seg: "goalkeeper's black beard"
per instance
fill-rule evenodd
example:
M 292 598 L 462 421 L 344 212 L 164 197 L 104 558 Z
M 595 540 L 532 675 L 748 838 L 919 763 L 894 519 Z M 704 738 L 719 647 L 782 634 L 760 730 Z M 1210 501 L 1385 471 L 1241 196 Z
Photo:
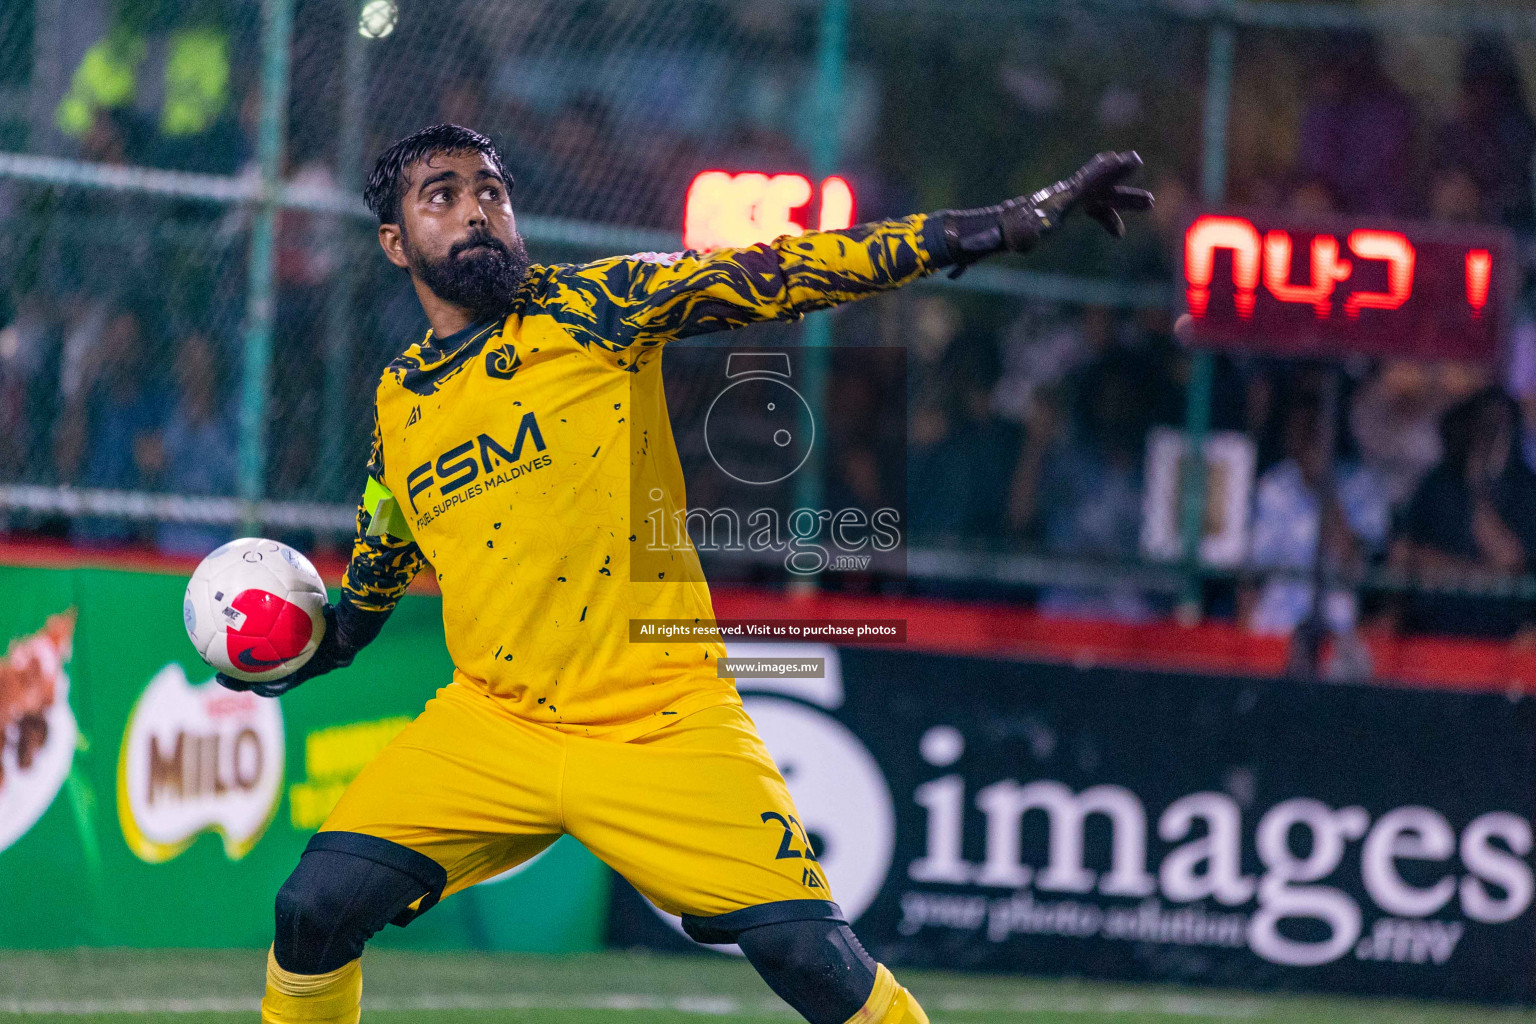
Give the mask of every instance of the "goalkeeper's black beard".
M 455 244 L 444 259 L 431 260 L 406 243 L 406 254 L 413 273 L 439 298 L 468 310 L 477 317 L 502 313 L 509 308 L 513 297 L 527 275 L 530 261 L 523 238 L 515 233 L 510 246 L 483 231 Z

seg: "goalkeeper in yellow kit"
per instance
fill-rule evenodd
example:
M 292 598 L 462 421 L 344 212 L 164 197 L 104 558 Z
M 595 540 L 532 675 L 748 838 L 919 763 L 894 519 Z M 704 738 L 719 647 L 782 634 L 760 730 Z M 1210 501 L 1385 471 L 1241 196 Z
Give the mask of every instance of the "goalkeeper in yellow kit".
M 737 943 L 773 989 L 813 1024 L 927 1022 L 921 1006 L 862 947 L 842 917 L 796 817 L 792 798 L 729 679 L 718 676 L 721 641 L 629 644 L 629 619 L 714 619 L 694 549 L 646 552 L 629 510 L 632 487 L 661 498 L 664 515 L 685 510 L 684 483 L 664 400 L 660 370 L 665 342 L 762 321 L 790 320 L 1001 251 L 1027 251 L 1076 207 L 1120 235 L 1119 209 L 1148 209 L 1150 194 L 1118 184 L 1141 163 L 1135 154 L 1101 154 L 1068 180 L 995 207 L 915 216 L 710 253 L 643 254 L 578 265 L 531 266 L 513 217 L 510 178 L 490 140 L 458 125 L 435 125 L 398 142 L 380 157 L 365 191 L 386 257 L 409 273 L 432 330 L 387 366 L 377 389 L 373 443 L 353 553 L 320 650 L 297 674 L 258 685 L 220 677 L 224 685 L 273 697 L 312 677 L 347 664 L 376 634 L 416 573 L 430 565 L 439 580 L 454 678 L 351 785 L 279 892 L 262 1012 L 264 1022 L 357 1022 L 360 1012 L 362 946 L 386 923 L 404 924 L 446 896 L 531 858 L 565 833 L 578 839 L 703 943 Z

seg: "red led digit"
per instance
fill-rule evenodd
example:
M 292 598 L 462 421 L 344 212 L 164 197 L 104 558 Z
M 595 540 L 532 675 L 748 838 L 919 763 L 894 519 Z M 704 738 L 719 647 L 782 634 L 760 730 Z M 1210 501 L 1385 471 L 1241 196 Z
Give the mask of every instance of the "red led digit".
M 830 176 L 822 183 L 819 225 L 819 230 L 834 230 L 847 228 L 853 223 L 854 205 L 854 196 L 851 188 L 846 180 L 838 176 Z
M 684 248 L 704 251 L 724 247 L 745 247 L 785 235 L 798 236 L 806 230 L 805 213 L 813 194 L 811 182 L 802 175 L 791 173 L 769 175 L 756 172 L 735 173 L 713 170 L 699 173 L 690 184 L 685 199 L 684 226 Z M 853 221 L 854 195 L 845 178 L 833 176 L 823 181 L 819 227 L 824 230 L 849 227 Z
M 1475 319 L 1480 317 L 1487 302 L 1490 288 L 1492 258 L 1490 251 L 1483 249 L 1467 251 L 1465 262 L 1466 290 L 1467 299 Z
M 1215 254 L 1218 249 L 1232 250 L 1236 308 L 1240 318 L 1247 319 L 1253 315 L 1259 278 L 1261 251 L 1260 236 L 1252 223 L 1245 218 L 1211 215 L 1203 215 L 1194 221 L 1186 233 L 1185 258 L 1186 295 L 1191 314 L 1198 318 L 1205 316 L 1209 305 L 1210 287 L 1214 273 Z
M 1350 232 L 1347 241 L 1349 248 L 1356 257 L 1369 260 L 1380 260 L 1388 262 L 1388 290 L 1384 292 L 1358 292 L 1350 294 L 1345 303 L 1345 314 L 1352 319 L 1357 318 L 1361 309 L 1395 309 L 1401 306 L 1411 295 L 1416 254 L 1414 247 L 1403 234 L 1392 231 L 1362 229 Z
M 685 249 L 702 251 L 729 245 L 750 218 L 742 209 L 735 192 L 733 175 L 726 171 L 711 170 L 699 173 L 690 184 L 686 195 L 683 240 Z
M 1292 240 L 1288 232 L 1275 230 L 1264 235 L 1264 281 L 1267 288 L 1279 301 L 1312 305 L 1317 319 L 1326 319 L 1331 313 L 1331 296 L 1337 284 L 1350 276 L 1353 265 L 1347 260 L 1338 260 L 1339 249 L 1337 239 L 1329 235 L 1317 235 L 1312 240 L 1310 256 L 1310 284 L 1294 284 L 1289 281 L 1292 256 Z
M 800 235 L 805 229 L 802 212 L 797 219 L 796 213 L 809 203 L 813 195 L 811 183 L 804 176 L 797 174 L 776 174 L 769 178 L 762 197 L 755 210 L 754 223 L 760 238 L 772 239 L 784 235 Z
M 1334 359 L 1352 354 L 1398 359 L 1496 361 L 1505 310 L 1515 275 L 1504 273 L 1515 240 L 1505 231 L 1487 226 L 1414 223 L 1283 211 L 1196 209 L 1184 223 L 1181 340 L 1191 347 Z

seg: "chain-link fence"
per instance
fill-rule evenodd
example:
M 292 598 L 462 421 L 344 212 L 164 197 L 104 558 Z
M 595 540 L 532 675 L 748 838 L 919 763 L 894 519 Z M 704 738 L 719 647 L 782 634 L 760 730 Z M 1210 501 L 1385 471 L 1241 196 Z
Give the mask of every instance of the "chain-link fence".
M 1503 587 L 1501 632 L 1524 623 L 1519 580 L 1536 556 L 1536 487 L 1511 467 L 1490 491 L 1425 494 L 1425 481 L 1449 476 L 1469 418 L 1479 464 L 1536 465 L 1536 340 L 1517 327 L 1500 367 L 1351 363 L 1342 395 L 1339 502 L 1320 517 L 1316 469 L 1298 457 L 1318 430 L 1328 374 L 1315 366 L 1190 353 L 1172 338 L 1177 253 L 1187 219 L 1201 203 L 1531 226 L 1531 18 L 1516 7 L 1445 13 L 1425 7 L 1120 2 L 941 4 L 918 0 L 593 0 L 586 2 L 455 0 L 25 0 L 0 10 L 0 512 L 12 532 L 198 552 L 243 522 L 332 544 L 350 528 L 373 384 L 384 363 L 427 328 L 406 279 L 381 259 L 357 189 L 375 153 L 408 130 L 441 120 L 477 125 L 505 148 L 520 226 L 541 262 L 679 246 L 690 182 L 704 170 L 803 174 L 814 192 L 834 173 L 851 186 L 857 220 L 992 202 L 1056 179 L 1097 148 L 1138 148 L 1160 208 L 1122 244 L 1073 229 L 1028 261 L 1001 261 L 808 321 L 795 341 L 908 348 L 910 575 L 919 585 L 1029 594 L 1059 612 L 1143 618 L 1185 605 L 1288 629 L 1307 606 L 1308 548 L 1321 520 L 1339 554 L 1331 564 L 1369 581 L 1362 613 L 1414 619 L 1397 592 L 1424 583 L 1426 565 L 1460 585 Z M 1181 429 L 1235 452 L 1216 483 L 1179 490 Z M 820 487 L 878 489 L 879 453 L 848 451 L 824 463 Z M 1203 563 L 1193 556 L 1202 507 L 1237 530 L 1236 556 Z M 858 377 L 829 366 L 826 387 L 843 411 L 860 408 Z

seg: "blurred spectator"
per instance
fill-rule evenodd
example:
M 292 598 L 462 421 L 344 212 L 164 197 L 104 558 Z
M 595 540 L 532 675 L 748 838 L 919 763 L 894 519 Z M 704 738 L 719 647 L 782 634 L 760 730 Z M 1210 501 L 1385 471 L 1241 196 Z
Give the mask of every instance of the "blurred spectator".
M 1328 181 L 1320 177 L 1298 179 L 1291 187 L 1286 199 L 1286 205 L 1290 211 L 1309 216 L 1321 217 L 1336 213 L 1341 209 L 1342 205 L 1338 196 Z
M 301 210 L 283 210 L 279 215 L 276 269 L 279 287 L 285 289 L 312 290 L 323 287 L 334 270 L 337 227 L 334 219 Z M 338 188 L 328 153 L 319 152 L 304 160 L 288 177 L 288 186 L 299 191 L 325 194 Z
M 1114 351 L 1085 370 L 1070 422 L 1054 439 L 1035 429 L 1028 435 L 1015 486 L 1012 512 L 1015 522 L 1036 521 L 1046 552 L 1062 557 L 1113 562 L 1132 560 L 1138 556 L 1142 514 L 1142 457 L 1145 434 L 1150 425 L 1154 388 L 1148 387 L 1146 367 L 1127 353 Z M 1051 587 L 1040 596 L 1039 607 L 1045 614 L 1136 621 L 1149 617 L 1153 610 L 1146 597 L 1129 585 L 1101 588 Z M 1034 465 L 1038 465 L 1038 483 L 1028 479 Z
M 1256 488 L 1251 561 L 1255 568 L 1289 570 L 1290 574 L 1267 579 L 1256 596 L 1247 615 L 1248 628 L 1262 634 L 1288 634 L 1311 613 L 1314 592 L 1310 581 L 1294 574 L 1311 571 L 1321 518 L 1325 561 L 1332 572 L 1350 572 L 1381 551 L 1387 537 L 1390 516 L 1386 490 L 1372 468 L 1352 462 L 1335 467 L 1335 501 L 1328 506 L 1326 519 L 1320 513 L 1320 492 L 1330 467 L 1330 440 L 1322 435 L 1321 410 L 1316 396 L 1294 390 L 1283 418 L 1284 458 L 1261 475 Z M 1357 605 L 1353 592 L 1334 588 L 1327 593 L 1324 609 L 1325 624 L 1334 634 L 1349 634 L 1356 625 Z
M 134 131 L 130 114 L 125 111 L 101 109 L 95 112 L 79 141 L 79 154 L 81 159 L 90 162 L 119 165 L 128 163 L 128 154 Z
M 1150 280 L 1172 280 L 1182 269 L 1184 233 L 1198 203 L 1198 195 L 1182 176 L 1165 168 L 1155 178 L 1150 186 L 1156 197 L 1156 204 L 1150 214 L 1144 217 L 1141 230 L 1128 233 L 1122 243 L 1127 246 L 1126 275 L 1134 278 Z
M 996 373 L 982 363 L 982 350 L 964 342 L 960 312 L 946 298 L 923 296 L 916 300 L 909 349 L 911 354 L 908 495 L 908 511 L 913 535 L 927 539 L 998 538 L 1000 525 L 1005 519 L 1008 483 L 1018 445 L 1016 428 L 993 417 L 988 410 L 990 382 Z
M 1326 183 L 1349 213 L 1406 215 L 1410 212 L 1413 169 L 1411 150 L 1416 127 L 1414 103 L 1392 82 L 1381 66 L 1375 38 L 1362 32 L 1342 32 L 1330 36 L 1316 65 L 1320 70 L 1316 91 L 1307 106 L 1300 127 L 1298 169 L 1304 178 Z
M 67 400 L 55 432 L 55 465 L 59 482 L 85 487 L 132 490 L 147 485 L 160 470 L 158 435 L 166 404 L 161 390 L 150 380 L 139 315 L 120 309 L 109 318 L 89 358 L 78 390 Z M 118 542 L 130 539 L 134 533 L 127 523 L 109 520 L 81 520 L 73 528 L 71 537 L 84 542 Z
M 1384 497 L 1393 509 L 1404 504 L 1422 477 L 1441 457 L 1439 419 L 1448 403 L 1442 399 L 1446 392 L 1437 386 L 1437 371 L 1431 366 L 1407 362 L 1384 362 L 1357 388 L 1349 409 L 1350 433 L 1363 463 L 1370 468 L 1382 486 Z M 1455 395 L 1453 401 L 1465 396 Z
M 984 389 L 967 391 L 958 402 L 923 401 L 913 412 L 910 436 L 908 481 L 909 517 L 913 534 L 926 539 L 1000 540 L 1000 526 L 1005 522 L 1009 476 L 1018 446 L 1016 429 L 987 415 Z
M 1487 37 L 1470 44 L 1463 57 L 1456 116 L 1440 131 L 1434 153 L 1438 165 L 1462 170 L 1481 199 L 1478 218 L 1526 226 L 1532 220 L 1531 169 L 1533 152 L 1536 148 L 1536 124 L 1527 105 L 1517 65 L 1505 41 Z
M 906 497 L 906 446 L 902 443 L 908 432 L 903 367 L 899 360 L 868 359 L 857 349 L 834 349 L 832 371 L 827 394 L 837 396 L 827 406 L 827 455 L 829 466 L 827 498 L 831 508 L 857 508 L 869 511 L 888 506 L 901 507 Z
M 48 366 L 57 359 L 58 327 L 54 309 L 44 293 L 37 290 L 18 299 L 16 315 L 0 332 L 0 443 L 0 478 L 11 480 L 22 479 L 33 472 L 32 460 L 43 447 L 40 443 L 52 422 L 56 389 L 43 385 Z
M 253 160 L 259 119 L 260 90 L 250 70 L 241 65 L 230 67 L 231 86 L 226 89 L 217 111 L 205 111 L 206 119 L 189 120 L 184 131 L 167 132 L 164 125 L 145 146 L 143 162 L 156 167 L 163 167 L 197 173 L 236 174 Z M 290 139 L 301 131 L 303 124 L 290 122 Z
M 95 379 L 95 365 L 103 337 L 116 311 L 114 305 L 105 298 L 79 294 L 65 302 L 61 360 L 58 387 L 60 402 L 67 406 L 83 401 Z
M 1393 509 L 1399 507 L 1413 492 L 1422 476 L 1441 457 L 1440 418 L 1445 411 L 1488 383 L 1479 367 L 1448 363 L 1435 365 L 1391 361 L 1380 366 L 1357 392 L 1350 411 L 1350 428 L 1365 463 L 1378 473 Z M 1474 222 L 1482 218 L 1480 190 L 1471 173 L 1453 160 L 1442 160 L 1429 184 L 1428 212 L 1431 219 L 1447 222 Z
M 338 259 L 344 244 L 342 225 L 337 219 L 300 210 L 285 210 L 279 214 L 276 262 L 277 295 L 273 344 L 274 365 L 285 367 L 288 373 L 285 384 L 270 391 L 269 418 L 276 423 L 317 422 L 324 399 L 323 337 L 326 326 L 323 316 L 335 288 Z M 307 492 L 317 467 L 318 439 L 316 431 L 274 431 L 268 463 L 268 486 L 274 497 L 291 498 Z M 312 152 L 293 154 L 288 175 L 290 188 L 322 194 L 337 187 L 329 145 L 317 144 Z
M 911 304 L 909 332 L 904 340 L 909 354 L 909 380 L 913 410 L 924 403 L 925 395 L 929 400 L 957 384 L 952 371 L 955 357 L 955 345 L 963 324 L 961 313 L 954 303 L 947 298 L 931 294 L 914 296 Z
M 1520 410 L 1520 451 L 1526 466 L 1536 472 L 1536 321 L 1527 316 L 1518 321 L 1511 332 L 1510 355 L 1506 373 L 1507 392 L 1518 402 Z
M 570 100 L 539 133 L 541 145 L 528 146 L 518 154 L 517 165 L 529 167 L 531 191 L 557 200 L 548 211 L 562 217 L 633 224 L 666 224 L 681 206 L 676 197 L 662 196 L 656 187 L 661 169 L 646 158 L 657 151 L 659 140 L 652 139 L 644 149 L 618 142 L 612 127 L 613 116 L 606 98 L 593 92 Z
M 1482 197 L 1480 190 L 1470 171 L 1461 165 L 1448 164 L 1435 171 L 1430 183 L 1428 208 L 1431 219 L 1451 223 L 1473 223 L 1484 219 Z
M 214 347 L 206 336 L 194 332 L 183 341 L 174 365 L 177 398 L 158 444 L 157 460 L 161 466 L 160 481 L 164 490 L 175 495 L 231 495 L 235 492 L 237 472 L 237 446 L 230 442 L 238 433 L 231 406 L 223 400 L 222 376 Z M 156 545 L 163 553 L 200 557 L 233 537 L 229 528 L 204 525 L 167 523 L 156 528 Z
M 1494 582 L 1531 569 L 1530 553 L 1536 552 L 1536 476 L 1519 456 L 1516 446 L 1519 409 L 1512 399 L 1489 387 L 1448 411 L 1440 423 L 1444 458 L 1422 481 L 1407 508 L 1401 526 L 1402 535 L 1393 552 L 1394 564 L 1411 573 L 1417 582 L 1451 586 Z M 1413 593 L 1405 602 L 1404 628 L 1413 631 L 1508 637 L 1525 622 L 1524 609 L 1499 598 Z
M 212 139 L 207 135 L 228 109 L 231 71 L 231 39 L 219 16 L 224 5 L 210 4 L 193 18 L 184 10 L 171 26 L 162 18 L 147 19 L 161 22 L 151 28 L 133 5 L 116 4 L 115 23 L 90 45 L 70 75 L 70 87 L 55 109 L 55 124 L 67 135 L 82 139 L 86 158 L 120 162 L 101 155 L 91 156 L 91 136 L 101 127 L 103 115 L 131 119 L 140 126 L 128 143 L 137 163 L 207 148 Z
M 1002 341 L 1003 372 L 993 391 L 992 406 L 1001 417 L 1019 423 L 1027 423 L 1041 412 L 1038 407 L 1066 378 L 1109 350 L 1115 339 L 1115 313 L 1107 307 L 1095 306 L 1070 313 L 1029 308 L 1009 327 Z

